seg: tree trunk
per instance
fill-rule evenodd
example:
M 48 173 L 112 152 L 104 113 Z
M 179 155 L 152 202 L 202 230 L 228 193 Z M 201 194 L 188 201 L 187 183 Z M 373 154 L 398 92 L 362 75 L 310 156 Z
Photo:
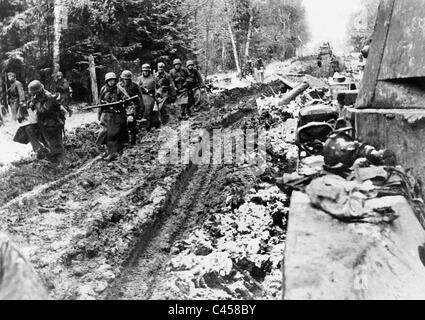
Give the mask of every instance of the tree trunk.
M 236 43 L 230 21 L 228 21 L 228 29 L 231 40 L 234 56 L 236 67 L 238 74 L 241 74 L 241 69 L 239 63 L 239 58 Z
M 91 87 L 92 91 L 93 103 L 95 105 L 99 103 L 99 99 L 97 83 L 96 71 L 95 66 L 94 58 L 91 54 L 89 57 L 89 69 L 91 81 Z
M 250 42 L 251 42 L 252 34 L 253 25 L 254 17 L 252 11 L 250 13 L 249 25 L 248 28 L 247 39 L 245 51 L 245 61 L 247 61 L 249 56 Z
M 239 62 L 239 56 L 236 43 L 235 36 L 232 29 L 231 22 L 229 15 L 228 9 L 227 2 L 225 3 L 226 9 L 225 8 L 226 13 L 227 23 L 228 30 L 232 45 L 234 56 L 236 67 L 237 71 L 239 75 L 241 74 L 241 70 Z
M 210 1 L 210 5 L 207 22 L 206 29 L 206 50 L 205 55 L 206 59 L 205 66 L 205 72 L 204 77 L 206 80 L 208 75 L 209 61 L 210 57 L 209 40 L 210 29 L 212 12 L 213 7 L 214 3 L 214 0 Z
M 67 21 L 67 14 L 65 6 L 62 0 L 54 0 L 54 33 L 53 56 L 53 72 L 56 73 L 60 70 L 60 43 L 62 32 Z
M 226 53 L 226 47 L 225 42 L 226 41 L 222 40 L 222 50 L 221 55 L 222 67 L 222 71 L 226 70 L 225 69 L 225 65 Z
M 280 100 L 278 103 L 278 106 L 283 106 L 290 103 L 293 100 L 305 91 L 310 87 L 308 83 L 307 82 L 303 82 L 305 83 L 302 83 L 297 86 L 290 91 L 285 94 L 284 95 Z

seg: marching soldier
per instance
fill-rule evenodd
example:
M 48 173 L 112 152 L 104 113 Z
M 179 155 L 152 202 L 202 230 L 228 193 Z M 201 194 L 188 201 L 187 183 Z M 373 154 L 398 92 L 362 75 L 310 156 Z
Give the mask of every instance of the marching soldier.
M 144 107 L 143 117 L 142 121 L 148 132 L 153 127 L 159 128 L 160 124 L 159 118 L 159 114 L 158 110 L 154 110 L 156 102 L 155 97 L 155 91 L 156 87 L 155 80 L 151 68 L 149 64 L 143 64 L 142 69 L 142 74 L 138 80 L 138 84 L 141 90 L 142 94 Z
M 188 89 L 189 89 L 188 93 L 189 99 L 188 107 L 189 113 L 192 106 L 196 106 L 198 108 L 201 103 L 202 96 L 201 87 L 205 85 L 204 84 L 201 74 L 195 66 L 193 61 L 192 60 L 188 60 L 186 64 L 187 68 L 189 72 L 188 83 Z M 197 97 L 196 102 L 195 100 L 195 96 Z
M 264 83 L 264 73 L 265 67 L 262 58 L 258 58 L 256 64 L 257 82 Z
M 39 159 L 45 156 L 53 163 L 62 162 L 64 155 L 63 137 L 62 134 L 65 123 L 65 117 L 60 104 L 57 100 L 55 96 L 45 89 L 42 83 L 38 80 L 34 80 L 29 84 L 28 88 L 30 96 L 30 101 L 28 106 L 31 110 L 30 115 L 30 123 L 38 125 L 36 126 L 30 126 L 31 131 L 28 135 L 34 150 L 36 152 Z
M 100 107 L 98 113 L 98 118 L 100 121 L 102 129 L 97 139 L 97 143 L 101 145 L 106 144 L 107 148 L 107 153 L 104 158 L 108 161 L 112 161 L 115 160 L 120 152 L 122 152 L 129 139 L 128 132 L 126 110 L 124 104 L 120 102 L 126 99 L 127 95 L 124 91 L 118 84 L 118 80 L 116 74 L 112 72 L 105 74 L 105 84 L 102 88 L 100 94 L 100 104 L 118 103 L 116 105 L 107 107 Z
M 68 81 L 63 77 L 63 73 L 59 71 L 56 75 L 56 78 L 53 86 L 53 90 L 52 91 L 57 95 L 59 100 L 62 105 L 66 110 L 71 118 L 72 114 L 72 110 L 70 108 L 70 102 L 72 91 Z
M 124 90 L 127 94 L 128 97 L 139 96 L 139 99 L 133 103 L 132 103 L 131 107 L 127 108 L 127 124 L 130 134 L 130 144 L 135 146 L 138 132 L 137 120 L 141 117 L 144 105 L 143 103 L 143 99 L 140 87 L 136 83 L 132 81 L 132 72 L 128 70 L 122 71 L 120 85 Z
M 175 59 L 173 63 L 174 68 L 169 72 L 172 78 L 175 85 L 176 91 L 176 103 L 181 109 L 181 118 L 187 120 L 191 115 L 189 104 L 189 83 L 188 79 L 190 75 L 189 71 L 185 68 L 182 67 L 182 63 L 180 59 Z
M 163 123 L 167 123 L 169 119 L 168 112 L 169 114 L 169 108 L 171 104 L 170 100 L 174 93 L 174 85 L 172 77 L 165 70 L 165 64 L 161 61 L 157 66 L 158 70 L 155 76 L 156 90 L 156 95 L 160 108 L 161 117 L 163 121 Z
M 22 83 L 16 79 L 16 74 L 12 72 L 8 72 L 8 79 L 10 86 L 7 91 L 8 96 L 8 100 L 13 120 L 16 121 L 21 117 L 20 114 L 22 110 L 25 103 L 25 95 Z

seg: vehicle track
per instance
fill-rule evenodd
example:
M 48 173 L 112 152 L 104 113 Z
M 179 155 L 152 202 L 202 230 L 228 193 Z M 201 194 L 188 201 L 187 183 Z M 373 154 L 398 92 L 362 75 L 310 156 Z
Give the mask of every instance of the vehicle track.
M 127 267 L 122 274 L 109 289 L 105 297 L 107 299 L 142 300 L 146 300 L 150 298 L 155 288 L 155 284 L 165 271 L 164 268 L 166 264 L 170 259 L 172 255 L 171 250 L 175 242 L 184 238 L 187 233 L 196 225 L 204 213 L 205 204 L 203 201 L 210 188 L 212 180 L 217 170 L 216 167 L 204 165 L 200 166 L 192 165 L 189 176 L 186 177 L 181 187 L 176 189 L 174 193 L 174 197 L 167 207 L 164 213 L 165 221 L 149 234 L 142 237 Z
M 109 288 L 103 296 L 104 299 L 113 300 L 117 299 L 128 300 L 149 300 L 154 293 L 157 284 L 166 271 L 165 267 L 173 256 L 172 249 L 176 242 L 186 238 L 190 231 L 206 220 L 209 210 L 208 200 L 212 198 L 218 192 L 212 182 L 217 173 L 222 167 L 217 165 L 198 165 L 191 163 L 186 175 L 180 180 L 179 184 L 173 191 L 168 205 L 161 214 L 164 218 L 157 227 L 141 237 L 124 270 Z M 237 125 L 244 118 L 255 113 L 256 109 L 252 107 L 241 109 L 229 114 L 221 120 L 220 127 L 224 128 Z M 250 104 L 256 103 L 252 99 Z

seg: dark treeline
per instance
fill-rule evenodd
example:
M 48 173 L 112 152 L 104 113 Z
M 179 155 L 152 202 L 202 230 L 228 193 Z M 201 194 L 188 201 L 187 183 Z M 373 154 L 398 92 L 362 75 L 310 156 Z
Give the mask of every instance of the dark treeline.
M 94 55 L 99 86 L 105 73 L 109 71 L 119 72 L 128 68 L 138 75 L 143 63 L 149 63 L 154 67 L 161 61 L 171 68 L 171 61 L 176 57 L 195 60 L 201 68 L 204 75 L 219 71 L 239 70 L 247 58 L 282 59 L 292 57 L 309 39 L 305 18 L 305 10 L 300 0 L 96 0 L 0 0 L 0 55 L 2 71 L 14 71 L 25 84 L 36 78 L 48 84 L 52 81 L 52 74 L 60 69 L 71 82 L 77 99 L 84 99 L 89 95 L 90 81 L 88 69 L 88 55 Z

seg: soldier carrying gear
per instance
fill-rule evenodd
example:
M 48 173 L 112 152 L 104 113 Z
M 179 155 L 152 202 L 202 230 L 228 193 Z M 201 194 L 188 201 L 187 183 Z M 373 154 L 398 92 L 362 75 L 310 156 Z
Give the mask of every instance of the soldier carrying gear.
M 62 162 L 64 155 L 63 137 L 62 134 L 65 123 L 65 119 L 60 104 L 54 95 L 45 89 L 42 83 L 37 80 L 35 80 L 30 83 L 28 87 L 30 98 L 29 106 L 30 112 L 31 124 L 37 123 L 37 126 L 28 126 L 32 132 L 28 135 L 33 148 L 39 159 L 46 156 L 48 160 L 54 163 Z
M 100 107 L 98 115 L 102 129 L 97 139 L 97 143 L 100 145 L 106 144 L 107 148 L 107 152 L 104 157 L 107 161 L 111 161 L 115 160 L 120 152 L 122 152 L 129 139 L 127 123 L 127 116 L 126 109 L 123 103 L 110 107 Z M 118 102 L 125 100 L 128 96 L 118 83 L 116 73 L 110 72 L 105 75 L 105 83 L 100 92 L 100 104 L 104 104 Z
M 25 101 L 25 95 L 22 83 L 16 79 L 16 74 L 9 71 L 8 75 L 8 79 L 10 86 L 7 91 L 8 99 L 13 121 L 22 121 L 25 115 L 23 114 Z
M 190 89 L 188 92 L 189 100 L 188 107 L 189 111 L 192 106 L 196 106 L 198 109 L 202 101 L 201 96 L 202 98 L 201 87 L 205 85 L 204 84 L 201 74 L 195 66 L 194 62 L 192 60 L 188 60 L 186 64 L 189 72 L 189 76 L 187 80 L 188 84 L 188 89 Z M 196 102 L 195 100 L 195 96 L 197 97 Z
M 70 86 L 69 82 L 63 77 L 63 73 L 59 71 L 56 75 L 55 80 L 52 87 L 52 92 L 57 95 L 58 98 L 60 102 L 65 109 L 68 113 L 71 118 L 72 115 L 72 111 L 70 107 L 70 102 L 72 94 L 72 89 Z
M 176 100 L 176 104 L 180 106 L 181 110 L 181 118 L 187 120 L 191 114 L 189 106 L 189 85 L 188 78 L 190 77 L 190 73 L 187 68 L 182 67 L 181 59 L 177 59 L 173 61 L 174 68 L 170 71 L 170 75 L 173 80 L 176 89 L 176 93 L 177 97 Z
M 142 122 L 146 126 L 146 130 L 149 131 L 153 127 L 159 128 L 160 124 L 158 111 L 154 111 L 154 107 L 156 102 L 155 97 L 156 88 L 154 75 L 152 75 L 151 68 L 149 64 L 142 64 L 142 75 L 138 79 L 138 84 L 141 90 L 142 94 L 144 107 L 143 114 L 143 118 Z
M 157 65 L 158 71 L 155 76 L 156 90 L 156 97 L 158 102 L 160 106 L 160 112 L 163 123 L 168 123 L 168 114 L 171 103 L 170 99 L 174 93 L 174 85 L 172 77 L 165 71 L 165 64 L 161 62 Z
M 143 108 L 143 99 L 142 94 L 140 88 L 132 79 L 132 75 L 131 71 L 127 70 L 122 72 L 120 85 L 124 90 L 130 97 L 138 96 L 139 98 L 127 108 L 127 124 L 130 135 L 129 136 L 131 145 L 135 145 L 136 143 L 138 131 L 137 120 L 139 120 L 142 114 Z

